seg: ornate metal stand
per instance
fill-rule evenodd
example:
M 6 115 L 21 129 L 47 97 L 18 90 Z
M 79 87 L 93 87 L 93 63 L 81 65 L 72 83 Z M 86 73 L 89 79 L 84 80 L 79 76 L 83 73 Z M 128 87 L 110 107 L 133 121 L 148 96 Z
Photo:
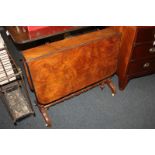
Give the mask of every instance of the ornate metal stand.
M 31 103 L 26 86 L 25 82 L 24 81 L 22 73 L 19 67 L 17 67 L 17 66 L 9 53 L 5 45 L 1 48 L 0 49 L 0 96 L 2 100 L 5 104 L 13 120 L 14 124 L 16 124 L 17 120 L 19 120 L 29 115 L 34 114 L 33 107 L 32 109 Z

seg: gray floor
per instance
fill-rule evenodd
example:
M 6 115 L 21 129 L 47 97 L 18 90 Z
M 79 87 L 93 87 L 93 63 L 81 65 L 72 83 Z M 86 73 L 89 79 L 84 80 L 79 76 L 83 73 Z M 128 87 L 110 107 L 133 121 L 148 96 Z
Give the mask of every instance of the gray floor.
M 112 97 L 109 88 L 107 87 L 102 91 L 97 87 L 94 88 L 85 93 L 49 108 L 49 114 L 52 118 L 53 124 L 52 128 L 55 129 L 91 129 L 140 129 L 155 128 L 155 91 L 154 93 L 155 87 L 155 74 L 153 75 L 147 76 L 131 80 L 124 91 L 118 91 L 118 80 L 116 75 L 112 79 L 115 84 L 117 88 L 117 92 L 116 96 Z M 36 114 L 36 117 L 31 116 L 20 121 L 17 126 L 14 126 L 12 121 L 3 103 L 0 100 L 0 128 L 19 129 L 32 129 L 45 128 L 43 119 L 36 106 L 33 106 Z M 34 104 L 34 94 L 30 93 L 32 104 Z

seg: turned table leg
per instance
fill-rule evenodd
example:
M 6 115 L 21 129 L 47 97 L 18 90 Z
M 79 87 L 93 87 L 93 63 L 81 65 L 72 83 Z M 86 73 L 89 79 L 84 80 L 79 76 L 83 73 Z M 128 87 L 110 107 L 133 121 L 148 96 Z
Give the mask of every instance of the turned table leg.
M 46 125 L 45 123 L 46 127 L 51 127 L 52 126 L 52 122 L 48 114 L 47 108 L 46 108 L 43 106 L 38 106 L 41 113 L 46 123 Z
M 114 96 L 116 93 L 116 87 L 115 86 L 110 79 L 107 79 L 105 82 L 105 84 L 107 84 L 109 88 L 110 88 L 112 92 L 112 96 Z

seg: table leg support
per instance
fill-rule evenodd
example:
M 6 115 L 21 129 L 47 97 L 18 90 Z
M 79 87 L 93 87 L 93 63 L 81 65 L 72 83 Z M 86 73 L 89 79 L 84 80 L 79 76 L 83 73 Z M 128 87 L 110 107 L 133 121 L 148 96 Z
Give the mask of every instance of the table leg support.
M 116 93 L 116 88 L 114 84 L 112 83 L 111 79 L 107 79 L 105 82 L 105 85 L 106 83 L 111 90 L 112 94 L 113 97 Z
M 47 127 L 51 127 L 52 126 L 52 122 L 48 114 L 47 108 L 43 106 L 38 106 L 41 113 L 44 119 L 46 124 L 44 125 Z

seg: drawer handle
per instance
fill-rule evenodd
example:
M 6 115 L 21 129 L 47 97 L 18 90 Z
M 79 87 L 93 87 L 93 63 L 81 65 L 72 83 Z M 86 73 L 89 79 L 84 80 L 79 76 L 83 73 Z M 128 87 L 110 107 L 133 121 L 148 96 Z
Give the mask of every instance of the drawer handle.
M 151 53 L 155 53 L 155 47 L 153 47 L 149 49 L 150 54 Z
M 144 68 L 148 68 L 150 66 L 150 62 L 149 64 L 148 62 L 144 64 L 143 67 Z

